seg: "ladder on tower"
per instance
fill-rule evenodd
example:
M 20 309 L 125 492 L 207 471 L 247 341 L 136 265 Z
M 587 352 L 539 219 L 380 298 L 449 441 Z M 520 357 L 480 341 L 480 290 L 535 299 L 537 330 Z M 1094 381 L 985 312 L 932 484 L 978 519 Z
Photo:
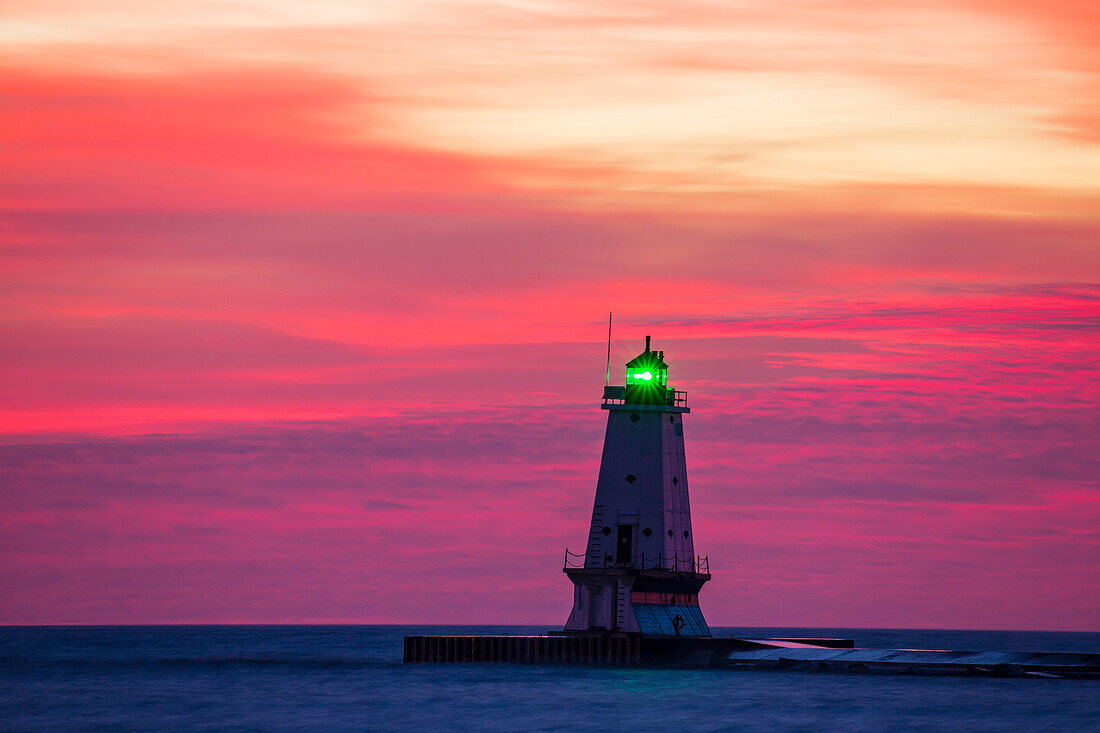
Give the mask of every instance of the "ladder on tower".
M 627 583 L 621 581 L 616 581 L 616 619 L 615 630 L 623 630 L 625 626 L 627 598 Z
M 601 531 L 604 523 L 604 505 L 598 504 L 594 506 L 591 528 L 591 532 L 588 547 L 588 552 L 585 562 L 585 567 L 602 567 L 605 565 L 604 558 L 604 551 L 602 545 L 603 535 Z

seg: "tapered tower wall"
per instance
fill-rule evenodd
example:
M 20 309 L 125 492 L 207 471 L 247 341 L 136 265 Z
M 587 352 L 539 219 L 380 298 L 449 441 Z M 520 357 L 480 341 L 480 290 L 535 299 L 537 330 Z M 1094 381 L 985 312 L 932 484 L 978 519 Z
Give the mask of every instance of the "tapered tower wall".
M 661 410 L 649 405 L 623 405 L 610 408 L 590 528 L 585 567 L 594 568 L 618 564 L 624 539 L 630 543 L 630 562 L 638 567 L 690 568 L 695 553 L 691 524 L 683 429 L 683 408 Z M 629 538 L 622 538 L 619 527 L 631 527 Z

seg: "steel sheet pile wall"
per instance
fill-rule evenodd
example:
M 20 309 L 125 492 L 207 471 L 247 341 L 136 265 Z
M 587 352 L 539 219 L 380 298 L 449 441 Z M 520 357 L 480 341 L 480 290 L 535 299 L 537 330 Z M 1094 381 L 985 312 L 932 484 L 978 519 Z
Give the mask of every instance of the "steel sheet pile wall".
M 493 663 L 588 664 L 623 666 L 633 666 L 641 663 L 640 639 L 635 637 L 561 636 L 406 636 L 404 642 L 404 662 L 469 663 Z

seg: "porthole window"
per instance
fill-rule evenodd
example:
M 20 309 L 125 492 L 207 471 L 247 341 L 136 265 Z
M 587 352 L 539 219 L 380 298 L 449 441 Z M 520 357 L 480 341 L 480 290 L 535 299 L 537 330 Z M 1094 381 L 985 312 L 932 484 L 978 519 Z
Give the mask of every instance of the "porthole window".
M 640 419 L 640 415 L 637 413 L 632 413 L 630 418 L 632 422 L 638 422 Z
M 670 423 L 675 423 L 675 419 L 674 416 L 670 415 L 669 417 Z
M 649 528 L 645 528 L 643 531 L 643 535 L 646 537 L 650 537 L 652 534 L 652 530 Z
M 672 483 L 675 485 L 678 484 L 678 479 L 677 477 L 673 477 L 672 479 Z
M 673 537 L 673 533 L 674 534 L 672 529 L 669 529 L 668 531 L 668 535 L 670 538 Z
M 636 477 L 632 474 L 628 474 L 625 479 L 628 484 L 632 484 L 636 481 Z
M 606 536 L 610 535 L 612 531 L 610 527 L 605 526 L 602 530 L 602 534 Z
M 685 538 L 689 537 L 689 532 L 686 530 L 684 530 L 683 535 Z

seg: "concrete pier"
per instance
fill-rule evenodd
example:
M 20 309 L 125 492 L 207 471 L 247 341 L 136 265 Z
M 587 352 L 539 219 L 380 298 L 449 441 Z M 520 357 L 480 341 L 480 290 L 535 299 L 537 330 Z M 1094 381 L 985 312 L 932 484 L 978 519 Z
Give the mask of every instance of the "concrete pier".
M 408 663 L 510 663 L 624 666 L 681 666 L 700 667 L 724 664 L 731 653 L 764 648 L 763 642 L 724 637 L 653 637 L 619 634 L 569 634 L 558 632 L 542 636 L 407 636 L 404 641 L 404 661 Z M 834 648 L 852 647 L 851 640 L 817 640 L 832 644 Z
M 501 663 L 582 665 L 636 667 L 718 667 L 735 670 L 781 670 L 844 673 L 1100 679 L 1100 654 L 987 652 L 927 650 L 858 649 L 850 639 L 747 639 L 715 637 L 651 637 L 616 634 L 564 634 L 560 632 L 542 636 L 406 636 L 404 642 L 405 663 Z

